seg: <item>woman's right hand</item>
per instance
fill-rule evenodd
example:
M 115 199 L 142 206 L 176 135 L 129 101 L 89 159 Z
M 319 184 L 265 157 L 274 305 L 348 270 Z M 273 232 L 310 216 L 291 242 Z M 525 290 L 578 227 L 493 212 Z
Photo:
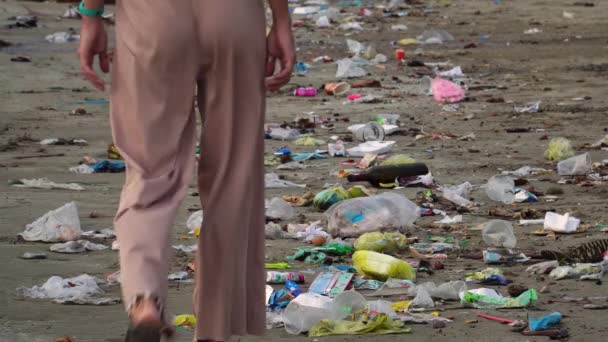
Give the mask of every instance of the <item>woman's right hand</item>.
M 95 72 L 93 68 L 94 57 L 98 55 L 100 69 L 105 73 L 109 73 L 110 65 L 107 50 L 107 35 L 103 21 L 101 17 L 91 17 L 83 16 L 80 37 L 80 45 L 78 51 L 81 69 L 84 77 L 96 88 L 101 91 L 105 91 L 105 83 Z

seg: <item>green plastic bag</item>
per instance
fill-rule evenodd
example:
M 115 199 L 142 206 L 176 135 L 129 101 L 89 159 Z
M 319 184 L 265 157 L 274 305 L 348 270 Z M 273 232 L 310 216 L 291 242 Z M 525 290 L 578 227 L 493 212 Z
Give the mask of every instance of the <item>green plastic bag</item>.
M 545 159 L 550 160 L 560 161 L 570 157 L 574 156 L 574 151 L 571 144 L 569 140 L 565 138 L 559 137 L 560 138 L 555 138 L 550 141 L 549 147 L 545 153 Z
M 376 280 L 385 281 L 389 278 L 404 279 L 415 281 L 416 277 L 416 270 L 406 262 L 388 255 L 371 251 L 356 251 L 353 255 L 354 266 L 359 274 Z
M 313 200 L 313 206 L 317 209 L 323 211 L 327 210 L 331 206 L 336 203 L 350 198 L 349 192 L 342 187 L 331 187 L 316 194 Z
M 462 303 L 466 305 L 481 309 L 513 308 L 518 308 L 527 307 L 534 304 L 538 298 L 535 289 L 529 289 L 515 298 L 480 294 L 467 291 L 462 299 Z
M 400 233 L 369 232 L 361 235 L 354 243 L 355 250 L 363 250 L 390 253 L 408 249 L 408 242 L 406 236 Z
M 389 334 L 412 333 L 412 328 L 404 328 L 404 323 L 402 322 L 393 320 L 385 314 L 380 313 L 370 318 L 367 314 L 363 314 L 357 320 L 353 321 L 340 320 L 336 321 L 328 319 L 322 320 L 311 328 L 310 328 L 308 336 L 311 337 L 315 337 L 335 335 L 357 335 L 370 333 L 383 335 L 384 334 Z

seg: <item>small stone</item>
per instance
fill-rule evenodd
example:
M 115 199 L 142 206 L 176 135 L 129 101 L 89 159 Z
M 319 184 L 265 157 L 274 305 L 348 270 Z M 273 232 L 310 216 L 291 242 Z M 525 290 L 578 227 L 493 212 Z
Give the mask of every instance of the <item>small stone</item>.
M 510 296 L 515 297 L 517 297 L 528 289 L 528 287 L 520 285 L 509 285 L 507 289 L 508 292 Z
M 446 323 L 442 321 L 433 321 L 432 326 L 435 329 L 440 329 L 446 327 Z
M 77 108 L 73 110 L 72 110 L 70 114 L 78 116 L 87 115 L 87 111 L 83 108 Z

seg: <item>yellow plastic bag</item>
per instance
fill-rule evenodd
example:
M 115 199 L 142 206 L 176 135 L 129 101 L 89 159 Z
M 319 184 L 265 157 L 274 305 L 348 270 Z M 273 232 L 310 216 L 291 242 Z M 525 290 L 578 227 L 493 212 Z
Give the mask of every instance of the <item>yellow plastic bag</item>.
M 174 318 L 174 322 L 173 322 L 175 326 L 193 328 L 196 324 L 196 317 L 193 315 L 183 314 L 185 315 L 179 315 Z
M 412 333 L 412 328 L 404 328 L 404 323 L 402 322 L 393 320 L 385 314 L 381 313 L 371 318 L 366 314 L 361 315 L 356 321 L 350 321 L 342 320 L 336 321 L 328 319 L 323 319 L 309 330 L 309 337 L 314 337 L 336 335 L 357 335 L 370 333 L 382 335 L 385 334 L 389 334 Z
M 354 266 L 359 274 L 376 280 L 385 281 L 389 278 L 404 279 L 415 281 L 416 277 L 416 270 L 406 262 L 388 255 L 371 251 L 356 251 L 353 255 Z
M 403 46 L 414 45 L 418 44 L 418 41 L 416 39 L 412 38 L 406 38 L 399 40 L 397 43 L 398 45 Z
M 550 141 L 549 147 L 545 153 L 545 159 L 550 160 L 560 161 L 568 158 L 574 156 L 574 151 L 570 142 L 568 139 L 559 137 L 560 138 L 555 138 Z
M 415 163 L 417 161 L 416 160 L 404 154 L 399 154 L 397 155 L 391 156 L 381 163 L 381 165 L 398 165 Z
M 407 249 L 408 247 L 408 242 L 406 236 L 400 233 L 369 232 L 361 235 L 354 243 L 354 248 L 357 250 L 363 250 L 389 253 Z

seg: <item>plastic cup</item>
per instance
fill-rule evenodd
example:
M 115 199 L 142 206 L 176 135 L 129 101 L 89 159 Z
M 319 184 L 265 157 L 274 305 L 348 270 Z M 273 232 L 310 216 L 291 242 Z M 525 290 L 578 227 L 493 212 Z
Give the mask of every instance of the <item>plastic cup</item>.
M 289 304 L 283 313 L 283 319 L 286 331 L 291 334 L 298 335 L 307 331 L 313 326 L 323 319 L 331 318 L 331 311 L 332 301 L 330 298 L 319 295 L 307 293 L 303 293 L 291 302 Z
M 592 161 L 590 155 L 587 153 L 583 153 L 585 154 L 578 155 L 559 162 L 557 165 L 558 175 L 562 176 L 586 175 L 592 168 Z
M 346 82 L 340 82 L 338 83 L 327 83 L 324 88 L 326 93 L 329 95 L 333 95 L 338 96 L 346 94 L 351 88 L 350 84 Z
M 497 175 L 490 178 L 487 183 L 486 188 L 486 193 L 489 198 L 495 201 L 502 202 L 506 204 L 512 204 L 515 200 L 514 188 L 515 188 L 514 180 L 510 176 L 502 175 Z
M 405 59 L 406 54 L 405 50 L 401 49 L 396 49 L 395 52 L 395 58 L 400 61 L 404 59 Z
M 375 122 L 370 122 L 361 128 L 354 132 L 354 136 L 357 140 L 365 142 L 370 141 L 383 141 L 385 137 L 385 132 L 382 126 Z
M 353 291 L 344 291 L 335 297 L 331 307 L 331 313 L 330 318 L 333 320 L 342 320 L 346 318 L 350 315 L 355 312 L 366 308 L 367 302 L 363 296 L 357 292 Z

